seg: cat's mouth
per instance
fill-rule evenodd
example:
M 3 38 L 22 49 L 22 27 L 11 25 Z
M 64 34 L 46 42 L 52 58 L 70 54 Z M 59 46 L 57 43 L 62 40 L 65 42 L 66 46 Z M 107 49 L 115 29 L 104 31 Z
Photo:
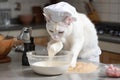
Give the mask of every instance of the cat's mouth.
M 52 37 L 52 39 L 56 41 L 60 41 L 61 39 L 58 37 Z
M 60 41 L 62 39 L 58 38 L 51 38 L 56 41 Z
M 60 39 L 54 39 L 52 40 L 59 41 L 60 41 Z

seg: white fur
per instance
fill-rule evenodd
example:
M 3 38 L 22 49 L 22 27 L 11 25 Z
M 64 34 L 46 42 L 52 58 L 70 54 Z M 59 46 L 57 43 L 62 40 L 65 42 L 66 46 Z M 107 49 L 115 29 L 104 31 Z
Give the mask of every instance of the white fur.
M 66 25 L 64 21 L 61 21 L 57 22 L 50 20 L 50 21 L 46 23 L 46 28 L 52 39 L 51 38 L 51 42 L 53 40 L 59 41 L 59 40 L 63 42 L 64 47 L 63 48 L 64 50 L 68 50 L 72 52 L 73 54 L 72 63 L 71 61 L 71 66 L 75 67 L 76 63 L 78 57 L 83 59 L 87 59 L 93 61 L 99 62 L 99 56 L 101 53 L 101 51 L 98 45 L 98 39 L 94 25 L 87 17 L 86 15 L 76 12 L 76 20 L 72 22 L 68 25 L 67 23 Z M 62 31 L 64 31 L 63 35 L 58 33 Z M 51 29 L 54 32 L 50 32 Z M 71 17 L 70 15 L 69 17 Z M 52 16 L 51 17 L 52 19 Z

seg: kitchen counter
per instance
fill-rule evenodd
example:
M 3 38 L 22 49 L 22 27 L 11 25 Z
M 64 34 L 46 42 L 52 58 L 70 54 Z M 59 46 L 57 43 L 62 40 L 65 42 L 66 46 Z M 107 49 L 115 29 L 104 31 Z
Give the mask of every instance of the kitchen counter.
M 19 24 L 14 24 L 10 25 L 5 25 L 7 26 L 3 25 L 5 26 L 0 25 L 0 31 L 8 31 L 21 30 L 23 27 L 23 25 Z M 31 29 L 45 29 L 45 27 L 46 29 L 45 24 L 41 24 L 39 25 L 31 25 L 29 26 L 33 28 Z
M 16 32 L 17 30 L 17 32 L 21 30 L 22 30 L 23 26 L 18 24 L 14 24 L 12 25 L 4 26 L 0 26 L 0 33 L 2 33 L 8 35 L 9 35 L 10 32 L 12 31 Z M 119 43 L 120 45 L 120 37 L 115 37 L 105 34 L 103 35 L 98 35 L 99 40 L 101 41 L 105 41 L 115 43 Z M 33 30 L 35 30 L 40 29 L 44 31 L 41 31 L 41 32 L 46 33 L 42 35 L 47 35 L 46 34 L 48 35 L 47 33 L 46 32 L 46 29 L 45 24 L 42 24 L 38 25 L 31 25 L 30 28 L 31 26 Z M 15 35 L 13 34 L 9 36 L 13 36 L 12 35 L 14 36 Z M 36 34 L 34 36 L 38 35 L 40 34 Z M 107 22 L 106 24 L 108 24 Z M 105 25 L 105 24 L 104 23 L 104 25 Z M 34 31 L 34 33 L 35 33 L 35 32 Z M 16 35 L 15 36 L 16 38 Z
M 23 28 L 22 24 L 21 26 L 19 25 L 10 25 L 6 27 L 1 27 L 0 25 L 0 34 L 4 34 L 2 35 L 7 36 L 17 37 L 20 33 Z M 46 28 L 45 25 L 46 24 L 41 24 L 39 25 L 33 25 L 29 26 L 32 27 L 32 36 L 35 37 L 44 36 L 48 36 L 48 34 L 45 28 Z
M 99 41 L 99 45 L 102 50 L 111 52 L 120 54 L 120 37 L 116 37 L 110 36 L 106 34 L 102 35 L 98 35 Z
M 100 77 L 97 73 L 83 74 L 72 74 L 68 73 L 56 76 L 45 76 L 39 75 L 33 72 L 29 66 L 23 66 L 21 65 L 21 61 L 22 53 L 14 52 L 14 50 L 12 50 L 9 54 L 9 55 L 12 59 L 13 60 L 9 63 L 6 63 L 0 64 L 0 80 L 120 80 L 120 78 L 116 78 Z
M 101 41 L 105 41 L 115 43 L 120 44 L 120 37 L 116 37 L 110 36 L 106 34 L 102 35 L 98 35 L 99 40 Z

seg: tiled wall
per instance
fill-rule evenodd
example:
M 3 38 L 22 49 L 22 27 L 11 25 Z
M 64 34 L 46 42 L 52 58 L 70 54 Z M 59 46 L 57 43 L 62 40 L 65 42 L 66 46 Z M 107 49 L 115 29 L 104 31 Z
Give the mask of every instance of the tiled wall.
M 93 3 L 102 21 L 115 22 L 120 22 L 120 0 L 93 0 Z M 0 8 L 10 8 L 12 12 L 12 17 L 15 17 L 20 14 L 25 13 L 31 13 L 31 7 L 35 5 L 39 5 L 43 7 L 46 3 L 48 3 L 49 0 L 9 0 L 6 2 L 1 2 L 0 4 Z M 68 2 L 74 6 L 76 7 L 77 11 L 84 13 L 86 13 L 86 12 L 83 1 L 89 1 L 87 0 L 57 0 L 60 1 L 64 1 Z M 20 2 L 21 4 L 21 10 L 19 11 L 15 11 L 16 4 L 15 6 L 16 1 L 17 2 Z
M 94 6 L 98 13 L 101 19 L 101 21 L 114 22 L 120 22 L 120 0 L 93 0 L 93 2 Z M 66 1 L 70 3 L 71 4 L 76 7 L 76 9 L 80 12 L 86 13 L 86 12 L 83 1 L 90 1 L 88 0 L 60 0 L 62 1 Z
M 36 6 L 37 5 L 38 6 L 39 5 L 43 7 L 49 0 L 9 0 L 6 2 L 1 2 L 0 5 L 0 9 L 6 9 L 4 8 L 9 9 L 11 9 L 11 13 L 12 15 L 10 16 L 15 17 L 19 15 L 19 14 L 30 13 L 31 13 L 31 8 L 32 6 Z M 21 9 L 22 10 L 18 11 L 15 10 L 16 4 L 14 3 L 19 2 L 21 3 Z
M 94 0 L 94 5 L 101 18 L 102 21 L 117 22 L 120 22 L 120 0 Z
M 84 3 L 82 2 L 87 1 L 89 0 L 60 0 L 63 1 L 67 2 L 74 6 L 77 10 L 79 12 L 85 13 Z

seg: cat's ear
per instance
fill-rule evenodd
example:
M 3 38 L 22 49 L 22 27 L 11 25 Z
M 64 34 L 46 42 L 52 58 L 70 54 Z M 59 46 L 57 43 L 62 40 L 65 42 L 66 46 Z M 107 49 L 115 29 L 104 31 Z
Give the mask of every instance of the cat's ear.
M 68 16 L 67 15 L 63 21 L 65 24 L 70 25 L 73 21 L 74 20 L 70 17 Z
M 63 22 L 68 25 L 69 25 L 74 21 L 76 21 L 76 18 L 72 17 L 72 14 L 67 12 L 64 12 L 64 17 L 65 15 Z
M 44 12 L 43 14 L 47 22 L 50 22 L 50 15 L 46 15 Z
M 76 21 L 76 19 L 72 17 L 68 16 L 66 16 L 63 22 L 68 25 L 69 25 L 74 21 Z

